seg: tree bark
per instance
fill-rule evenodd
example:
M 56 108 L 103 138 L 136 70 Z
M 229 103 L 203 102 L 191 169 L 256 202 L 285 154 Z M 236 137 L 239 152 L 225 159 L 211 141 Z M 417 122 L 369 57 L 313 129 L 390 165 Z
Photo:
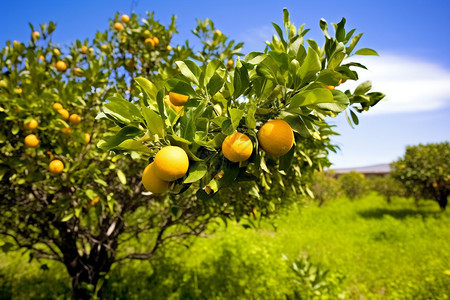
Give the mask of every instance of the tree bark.
M 90 253 L 89 257 L 85 256 L 79 257 L 72 265 L 66 266 L 71 277 L 72 289 L 72 299 L 91 299 L 94 295 L 100 279 L 110 271 L 111 266 L 114 261 L 114 258 L 104 246 L 98 245 L 97 249 L 93 249 Z M 98 296 L 100 297 L 102 289 L 100 288 Z
M 446 208 L 448 202 L 448 198 L 449 192 L 447 191 L 442 191 L 439 193 L 439 197 L 438 202 L 441 209 L 442 210 L 444 211 Z

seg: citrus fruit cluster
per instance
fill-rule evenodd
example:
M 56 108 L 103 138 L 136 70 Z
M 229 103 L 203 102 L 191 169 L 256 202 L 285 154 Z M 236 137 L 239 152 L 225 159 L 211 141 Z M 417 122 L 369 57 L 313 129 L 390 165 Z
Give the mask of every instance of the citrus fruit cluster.
M 153 162 L 148 165 L 143 171 L 142 180 L 144 187 L 149 191 L 153 193 L 163 193 L 169 189 L 170 182 L 182 177 L 186 174 L 189 167 L 189 159 L 186 153 L 182 148 L 174 146 L 166 146 L 159 151 L 156 155 Z M 272 156 L 277 157 L 283 156 L 292 148 L 294 141 L 294 135 L 291 127 L 286 121 L 278 119 L 267 121 L 257 133 L 258 141 L 263 151 Z M 239 132 L 235 132 L 225 138 L 222 144 L 222 153 L 230 162 L 242 162 L 247 160 L 251 157 L 253 150 L 253 143 L 247 135 Z M 184 112 L 183 109 L 189 98 L 188 96 L 173 92 L 171 92 L 163 98 L 165 103 L 183 117 Z
M 53 104 L 52 108 L 58 112 L 64 120 L 69 120 L 70 124 L 74 126 L 81 123 L 81 117 L 77 114 L 71 114 L 64 108 L 62 104 L 57 102 Z M 58 159 L 53 159 L 53 156 L 50 151 L 49 153 L 51 161 L 49 165 L 49 171 L 53 174 L 59 174 L 63 172 L 64 166 L 63 162 Z M 40 142 L 36 134 L 32 133 L 26 136 L 24 140 L 25 146 L 28 148 L 36 148 L 39 146 Z M 33 118 L 33 119 L 25 121 L 23 125 L 24 129 L 28 131 L 32 131 L 37 129 L 39 124 L 37 120 Z M 66 127 L 61 129 L 61 132 L 65 134 L 71 134 L 73 130 L 71 127 Z M 91 138 L 89 133 L 84 133 L 84 138 L 86 143 L 89 143 Z
M 262 149 L 268 154 L 275 157 L 279 157 L 285 155 L 293 147 L 294 137 L 292 129 L 288 123 L 282 120 L 276 119 L 267 122 L 262 126 L 258 132 L 258 141 Z M 242 162 L 250 158 L 253 150 L 253 144 L 249 137 L 242 133 L 236 132 L 226 137 L 222 144 L 222 152 L 225 157 L 232 162 Z
M 182 177 L 187 173 L 189 166 L 189 159 L 186 153 L 182 148 L 175 146 L 165 146 L 156 155 L 153 162 L 151 163 L 144 169 L 142 177 L 142 183 L 147 190 L 153 193 L 162 193 L 168 190 L 170 182 Z

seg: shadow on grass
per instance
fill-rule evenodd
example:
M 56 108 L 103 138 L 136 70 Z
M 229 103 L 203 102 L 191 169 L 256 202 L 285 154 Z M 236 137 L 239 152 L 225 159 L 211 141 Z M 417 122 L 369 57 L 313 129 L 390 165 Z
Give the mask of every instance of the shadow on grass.
M 383 218 L 383 216 L 387 215 L 393 217 L 397 219 L 403 219 L 413 217 L 419 217 L 426 218 L 433 217 L 431 218 L 439 217 L 442 213 L 441 211 L 431 210 L 426 210 L 418 208 L 419 209 L 407 209 L 401 208 L 403 209 L 387 208 L 376 208 L 372 209 L 364 210 L 357 213 L 362 217 L 368 219 L 379 219 Z

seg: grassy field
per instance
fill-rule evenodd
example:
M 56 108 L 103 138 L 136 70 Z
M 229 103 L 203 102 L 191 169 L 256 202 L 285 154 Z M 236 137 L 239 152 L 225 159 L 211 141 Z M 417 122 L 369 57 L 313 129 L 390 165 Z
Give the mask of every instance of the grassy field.
M 295 290 L 305 295 L 300 283 L 312 284 L 311 272 L 301 277 L 289 268 L 294 260 L 302 256 L 302 261 L 324 270 L 330 270 L 321 282 L 324 287 L 310 286 L 307 294 L 326 299 L 326 293 L 332 293 L 331 299 L 338 297 L 349 299 L 449 299 L 450 292 L 450 212 L 440 212 L 435 202 L 423 202 L 418 208 L 409 200 L 396 199 L 389 205 L 373 194 L 360 200 L 352 202 L 342 199 L 331 202 L 320 208 L 313 205 L 292 210 L 289 214 L 272 221 L 273 225 L 265 222 L 258 230 L 246 229 L 236 224 L 229 224 L 227 228 L 220 226 L 215 233 L 207 238 L 201 238 L 188 250 L 171 249 L 165 257 L 155 262 L 131 262 L 115 265 L 111 273 L 105 298 L 152 299 L 276 299 L 295 298 Z M 46 264 L 51 270 L 41 269 L 38 263 L 27 264 L 28 255 L 15 254 L 0 254 L 0 298 L 69 298 L 68 279 L 61 266 L 51 263 Z M 291 260 L 286 261 L 283 255 Z

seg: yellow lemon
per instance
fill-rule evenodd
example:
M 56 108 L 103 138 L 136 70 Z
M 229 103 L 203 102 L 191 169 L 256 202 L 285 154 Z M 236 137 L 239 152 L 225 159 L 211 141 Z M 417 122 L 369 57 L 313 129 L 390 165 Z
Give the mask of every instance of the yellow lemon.
M 251 156 L 253 149 L 253 145 L 251 141 L 247 135 L 237 132 L 233 133 L 233 134 L 226 137 L 222 144 L 222 151 L 224 156 L 229 160 L 233 162 L 241 162 L 247 160 Z
M 144 170 L 142 176 L 142 182 L 145 188 L 149 191 L 153 193 L 162 193 L 168 190 L 169 182 L 163 180 L 159 178 L 156 174 L 155 164 L 151 162 Z
M 189 159 L 186 153 L 182 148 L 175 146 L 166 146 L 159 151 L 156 155 L 154 160 L 155 166 L 155 172 L 160 179 L 167 181 L 171 181 L 175 180 L 184 176 L 188 170 L 189 166 Z
M 288 123 L 282 120 L 271 120 L 267 122 L 262 126 L 258 132 L 258 139 L 261 146 L 264 151 L 269 154 L 276 157 L 281 156 L 285 154 L 293 147 L 294 137 L 292 129 Z

